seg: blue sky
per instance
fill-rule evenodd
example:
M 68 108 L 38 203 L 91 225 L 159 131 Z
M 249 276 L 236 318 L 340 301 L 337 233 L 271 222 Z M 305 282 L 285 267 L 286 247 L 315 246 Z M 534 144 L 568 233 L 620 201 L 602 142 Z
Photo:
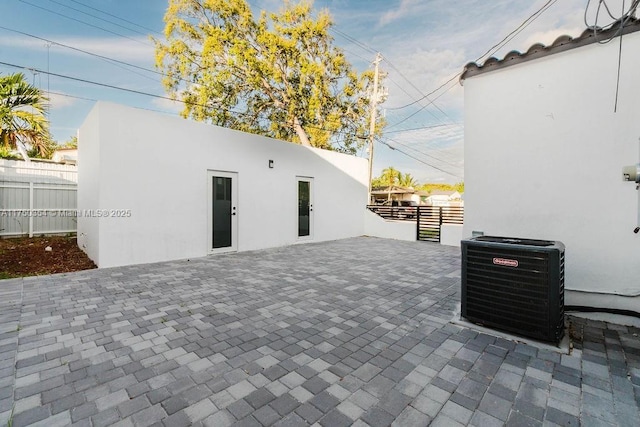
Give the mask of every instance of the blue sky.
M 429 105 L 427 100 L 415 102 L 461 72 L 465 64 L 476 59 L 517 27 L 545 4 L 548 0 L 465 0 L 458 2 L 447 0 L 315 0 L 315 8 L 328 8 L 335 21 L 334 43 L 345 50 L 347 57 L 359 71 L 367 70 L 378 51 L 385 57 L 380 68 L 388 74 L 385 83 L 389 95 L 382 107 L 389 126 L 383 139 L 387 144 L 375 143 L 374 176 L 388 165 L 412 174 L 419 182 L 457 182 L 463 180 L 464 121 L 463 112 L 463 88 L 455 79 L 433 94 L 434 103 Z M 106 100 L 137 107 L 177 114 L 179 107 L 164 99 L 129 93 L 33 71 L 40 70 L 152 94 L 165 95 L 158 74 L 95 57 L 99 55 L 153 70 L 154 48 L 149 36 L 161 37 L 164 13 L 169 0 L 3 0 L 0 4 L 0 52 L 0 62 L 17 65 L 23 69 L 0 64 L 0 73 L 24 72 L 28 80 L 51 94 L 50 120 L 54 138 L 62 142 L 73 136 L 96 100 Z M 538 42 L 549 44 L 560 35 L 578 36 L 583 31 L 586 0 L 552 0 L 548 9 L 493 55 L 500 57 L 512 50 L 526 51 L 528 47 Z M 282 0 L 249 0 L 255 12 L 262 10 L 275 11 L 281 7 Z M 614 10 L 621 9 L 622 1 L 608 0 Z M 59 44 L 94 53 L 89 55 Z M 50 44 L 33 36 L 59 43 Z M 398 108 L 414 102 L 410 107 Z

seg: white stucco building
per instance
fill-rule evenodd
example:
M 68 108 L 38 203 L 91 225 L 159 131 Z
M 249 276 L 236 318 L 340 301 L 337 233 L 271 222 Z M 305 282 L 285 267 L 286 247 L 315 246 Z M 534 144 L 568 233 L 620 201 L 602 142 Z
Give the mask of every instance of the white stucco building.
M 534 45 L 524 54 L 513 52 L 501 60 L 491 59 L 482 64 L 468 64 L 462 76 L 465 95 L 465 213 L 464 236 L 470 236 L 474 230 L 490 235 L 558 240 L 566 245 L 565 297 L 567 305 L 594 307 L 640 312 L 640 234 L 633 233 L 639 222 L 639 196 L 634 184 L 622 180 L 622 166 L 639 163 L 640 113 L 640 80 L 637 74 L 640 64 L 640 22 L 632 20 L 624 30 L 617 97 L 619 37 L 607 44 L 596 43 L 612 37 L 619 28 L 596 35 L 586 30 L 579 38 L 561 37 L 550 46 Z
M 142 110 L 99 102 L 89 114 L 79 132 L 78 183 L 78 244 L 99 267 L 106 267 L 199 257 L 218 252 L 254 250 L 311 241 L 323 241 L 364 235 L 364 213 L 367 200 L 367 160 L 361 158 L 303 146 Z

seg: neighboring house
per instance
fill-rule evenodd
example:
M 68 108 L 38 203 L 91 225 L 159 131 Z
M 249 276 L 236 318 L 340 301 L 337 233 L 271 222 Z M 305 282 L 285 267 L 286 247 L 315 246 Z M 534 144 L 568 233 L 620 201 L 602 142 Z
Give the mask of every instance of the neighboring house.
M 70 164 L 77 164 L 78 152 L 77 148 L 60 148 L 55 150 L 52 156 L 52 160 L 57 163 Z
M 78 244 L 99 267 L 106 267 L 199 257 L 212 253 L 257 250 L 302 242 L 332 240 L 363 235 L 367 196 L 368 162 L 363 158 L 317 149 L 147 111 L 99 102 L 88 115 L 79 132 Z
M 550 46 L 534 45 L 525 53 L 511 52 L 503 59 L 489 59 L 483 64 L 468 63 L 461 77 L 465 94 L 465 212 L 464 235 L 469 237 L 474 230 L 490 235 L 558 240 L 566 244 L 566 303 L 570 305 L 634 311 L 640 313 L 640 234 L 633 233 L 639 222 L 639 195 L 634 184 L 622 181 L 622 167 L 639 162 L 640 112 L 640 21 L 630 20 L 623 32 L 621 51 L 619 37 L 608 43 L 598 43 L 618 35 L 619 27 L 595 35 L 590 29 L 577 38 L 560 37 Z M 607 194 L 606 200 L 594 199 L 593 194 Z
M 446 207 L 451 206 L 462 206 L 462 197 L 460 193 L 456 191 L 434 191 L 423 197 L 423 203 L 430 206 L 442 206 Z
M 377 188 L 372 189 L 371 194 L 373 199 L 379 204 L 384 203 L 388 201 L 399 200 L 410 200 L 414 201 L 419 202 L 419 197 L 416 193 L 416 191 L 411 187 L 392 186 Z

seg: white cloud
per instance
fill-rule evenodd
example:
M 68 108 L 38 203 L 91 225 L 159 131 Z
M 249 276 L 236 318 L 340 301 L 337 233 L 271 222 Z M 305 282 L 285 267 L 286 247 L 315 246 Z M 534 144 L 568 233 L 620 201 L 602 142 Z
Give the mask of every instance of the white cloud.
M 531 46 L 538 43 L 542 43 L 543 45 L 548 46 L 552 44 L 557 38 L 561 36 L 568 35 L 572 37 L 577 37 L 581 34 L 584 29 L 582 27 L 576 28 L 578 27 L 566 29 L 562 28 L 546 31 L 542 31 L 536 32 L 530 35 L 524 42 L 524 46 Z M 524 48 L 523 52 L 527 50 Z
M 390 96 L 384 107 L 392 108 L 407 104 L 431 92 L 449 80 L 461 71 L 465 53 L 461 50 L 426 50 L 418 48 L 412 52 L 401 52 L 393 56 L 398 59 L 390 59 L 395 68 L 389 70 L 389 75 L 386 83 L 390 92 Z M 447 88 L 452 87 L 451 92 L 437 101 L 437 105 L 441 105 L 445 99 L 451 99 L 451 94 L 458 94 L 459 88 L 456 79 L 428 98 L 433 99 L 443 93 Z M 407 79 L 416 87 L 408 87 Z M 401 70 L 401 76 L 395 69 Z M 457 101 L 456 106 L 462 106 Z M 422 101 L 421 105 L 426 104 Z
M 67 107 L 73 106 L 77 103 L 77 99 L 71 97 L 61 92 L 57 93 L 52 93 L 48 94 L 50 107 L 53 111 L 53 109 L 61 109 Z
M 60 39 L 52 39 L 55 43 L 50 46 L 50 56 L 61 55 L 88 56 L 80 50 L 110 58 L 128 62 L 148 63 L 154 60 L 154 47 L 152 42 L 143 37 L 137 37 L 129 39 L 117 38 L 72 38 L 69 37 Z M 48 47 L 48 43 L 44 41 L 24 36 L 9 36 L 7 37 L 0 37 L 0 46 L 38 51 L 46 51 Z M 78 50 L 71 49 L 61 45 L 69 46 Z
M 180 102 L 167 99 L 163 98 L 155 98 L 152 100 L 152 104 L 157 107 L 169 112 L 173 112 L 178 113 L 182 111 L 184 107 L 184 104 Z
M 418 0 L 401 0 L 401 2 L 397 9 L 391 10 L 385 13 L 380 17 L 379 22 L 379 26 L 384 26 L 399 19 L 412 13 L 413 6 L 419 4 Z

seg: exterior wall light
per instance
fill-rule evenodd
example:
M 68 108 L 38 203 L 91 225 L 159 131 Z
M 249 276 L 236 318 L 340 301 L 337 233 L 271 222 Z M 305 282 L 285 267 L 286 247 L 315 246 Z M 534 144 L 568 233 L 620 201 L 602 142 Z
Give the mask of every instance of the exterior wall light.
M 270 169 L 274 168 L 274 162 L 273 160 L 269 160 L 268 162 L 268 166 Z

